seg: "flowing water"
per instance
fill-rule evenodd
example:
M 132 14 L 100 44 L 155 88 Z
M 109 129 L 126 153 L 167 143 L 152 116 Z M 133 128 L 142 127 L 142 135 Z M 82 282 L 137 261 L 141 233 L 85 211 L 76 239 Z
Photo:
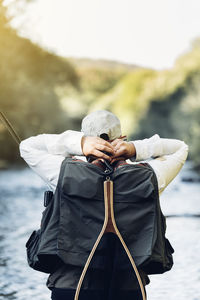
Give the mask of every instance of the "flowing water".
M 10 300 L 14 299 L 21 300 L 45 300 L 50 299 L 50 292 L 45 286 L 47 275 L 33 270 L 28 267 L 26 260 L 25 244 L 31 232 L 39 227 L 41 215 L 43 208 L 43 193 L 46 188 L 41 179 L 29 169 L 23 169 L 19 170 L 8 170 L 0 171 L 0 300 Z M 161 205 L 163 212 L 167 216 L 167 236 L 175 250 L 174 257 L 174 265 L 171 271 L 161 275 L 154 275 L 150 276 L 151 283 L 147 287 L 148 300 L 200 300 L 200 184 L 197 182 L 189 183 L 181 180 L 186 176 L 196 176 L 193 172 L 188 170 L 188 164 L 182 171 L 161 196 Z

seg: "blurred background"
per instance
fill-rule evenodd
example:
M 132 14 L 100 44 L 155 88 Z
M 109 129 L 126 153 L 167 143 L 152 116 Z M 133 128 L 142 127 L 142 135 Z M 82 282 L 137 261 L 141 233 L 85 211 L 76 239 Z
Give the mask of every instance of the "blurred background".
M 171 271 L 162 275 L 151 276 L 151 284 L 146 288 L 150 300 L 200 299 L 200 245 L 199 241 L 200 227 L 200 185 L 200 161 L 199 157 L 200 145 L 200 2 L 196 0 L 140 1 L 132 0 L 107 1 L 103 0 L 56 0 L 0 0 L 0 111 L 4 112 L 22 139 L 42 133 L 59 133 L 69 129 L 80 130 L 81 119 L 89 112 L 98 109 L 107 109 L 116 114 L 121 120 L 123 131 L 131 140 L 149 137 L 156 133 L 162 137 L 182 139 L 189 145 L 189 155 L 188 160 L 180 174 L 166 190 L 161 197 L 162 210 L 167 217 L 168 237 L 175 249 L 175 265 Z M 29 270 L 26 262 L 24 245 L 31 231 L 39 226 L 42 209 L 42 199 L 45 185 L 25 164 L 19 156 L 19 148 L 0 121 L 0 270 L 0 299 L 10 299 L 27 300 L 34 296 L 39 300 L 50 299 L 49 293 L 45 286 L 46 275 Z

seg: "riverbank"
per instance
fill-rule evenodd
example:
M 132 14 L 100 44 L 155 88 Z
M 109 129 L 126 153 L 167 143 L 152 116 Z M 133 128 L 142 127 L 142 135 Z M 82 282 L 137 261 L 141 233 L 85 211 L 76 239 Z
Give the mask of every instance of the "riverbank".
M 20 159 L 16 162 L 10 162 L 6 160 L 1 160 L 0 158 L 0 171 L 5 170 L 14 170 L 19 169 L 19 170 L 23 169 L 27 167 L 26 163 L 21 159 Z
M 5 160 L 0 160 L 0 170 L 9 169 L 7 168 L 12 167 L 8 165 L 10 164 Z

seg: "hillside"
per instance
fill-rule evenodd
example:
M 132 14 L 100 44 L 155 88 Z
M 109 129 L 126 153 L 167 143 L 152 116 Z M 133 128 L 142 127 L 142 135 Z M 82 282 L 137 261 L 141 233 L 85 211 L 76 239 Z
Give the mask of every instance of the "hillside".
M 190 51 L 184 54 L 178 58 L 174 66 L 171 70 L 157 71 L 145 69 L 140 69 L 129 73 L 125 76 L 116 84 L 114 88 L 98 98 L 96 102 L 91 105 L 90 110 L 101 109 L 108 109 L 117 114 L 122 121 L 123 132 L 129 135 L 132 139 L 148 137 L 156 133 L 163 137 L 174 138 L 179 138 L 184 140 L 190 145 L 190 153 L 189 157 L 195 162 L 197 168 L 200 168 L 200 162 L 199 158 L 200 144 L 199 142 L 200 138 L 200 43 L 198 38 L 193 44 Z
M 97 101 L 97 99 L 109 91 L 126 75 L 134 70 L 139 69 L 139 67 L 135 65 L 124 64 L 119 62 L 106 60 L 100 60 L 81 58 L 66 58 L 74 67 L 79 77 L 80 81 L 79 90 L 73 88 L 65 87 L 58 89 L 57 90 L 63 109 L 77 120 L 78 128 L 80 127 L 80 120 L 88 111 L 90 106 Z
M 77 67 L 79 70 L 84 69 L 93 69 L 93 68 L 106 70 L 109 71 L 109 70 L 116 71 L 125 71 L 125 72 L 130 70 L 130 71 L 141 67 L 133 64 L 128 64 L 117 61 L 111 60 L 100 59 L 80 58 L 68 57 L 67 59 L 72 63 L 73 63 L 75 67 Z

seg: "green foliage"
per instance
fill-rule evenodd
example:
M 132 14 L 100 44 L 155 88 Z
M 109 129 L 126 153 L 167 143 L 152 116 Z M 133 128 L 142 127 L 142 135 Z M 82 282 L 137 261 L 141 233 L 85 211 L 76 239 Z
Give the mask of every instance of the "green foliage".
M 80 85 L 78 90 L 72 87 L 60 87 L 56 89 L 56 91 L 60 99 L 63 109 L 75 119 L 80 129 L 80 123 L 82 118 L 88 111 L 95 101 L 102 95 L 109 91 L 128 73 L 137 68 L 135 65 L 128 65 L 112 61 L 74 58 L 70 58 L 69 60 L 75 67 L 77 72 L 80 79 Z
M 200 169 L 200 162 L 199 158 L 200 148 L 200 84 L 200 43 L 195 42 L 192 49 L 187 53 L 179 58 L 176 63 L 174 68 L 166 74 L 170 80 L 163 91 L 161 87 L 156 93 L 152 93 L 149 107 L 145 116 L 142 117 L 139 123 L 138 130 L 133 136 L 139 137 L 148 136 L 158 132 L 162 137 L 177 138 L 184 140 L 189 146 L 189 158 L 195 162 L 196 167 Z
M 196 166 L 200 168 L 199 154 L 200 150 L 200 83 L 200 38 L 194 42 L 191 50 L 183 55 L 176 61 L 175 66 L 171 70 L 157 71 L 142 69 L 136 70 L 126 75 L 110 90 L 99 98 L 98 101 L 91 106 L 91 110 L 100 109 L 107 109 L 117 114 L 122 122 L 123 132 L 133 139 L 149 137 L 157 132 L 161 137 L 176 138 L 182 139 L 188 143 L 190 148 L 189 157 L 195 162 Z
M 5 113 L 15 126 L 21 138 L 25 138 L 31 135 L 46 132 L 59 132 L 68 128 L 73 124 L 71 119 L 61 107 L 58 96 L 56 92 L 56 88 L 64 86 L 73 86 L 76 90 L 79 86 L 79 77 L 76 71 L 70 62 L 49 52 L 42 49 L 28 40 L 18 36 L 15 30 L 10 27 L 6 15 L 6 9 L 0 1 L 0 6 L 0 71 L 0 110 Z M 6 159 L 10 161 L 15 161 L 18 156 L 18 150 L 16 145 L 12 143 L 5 129 L 1 125 L 0 130 L 0 141 L 1 145 L 0 150 L 0 154 L 1 160 Z
M 83 92 L 89 92 L 93 97 L 93 101 L 98 97 L 104 93 L 105 93 L 115 86 L 116 83 L 125 76 L 128 72 L 138 68 L 134 65 L 128 65 L 112 61 L 103 60 L 81 59 L 69 59 L 74 64 L 81 79 L 81 86 Z

